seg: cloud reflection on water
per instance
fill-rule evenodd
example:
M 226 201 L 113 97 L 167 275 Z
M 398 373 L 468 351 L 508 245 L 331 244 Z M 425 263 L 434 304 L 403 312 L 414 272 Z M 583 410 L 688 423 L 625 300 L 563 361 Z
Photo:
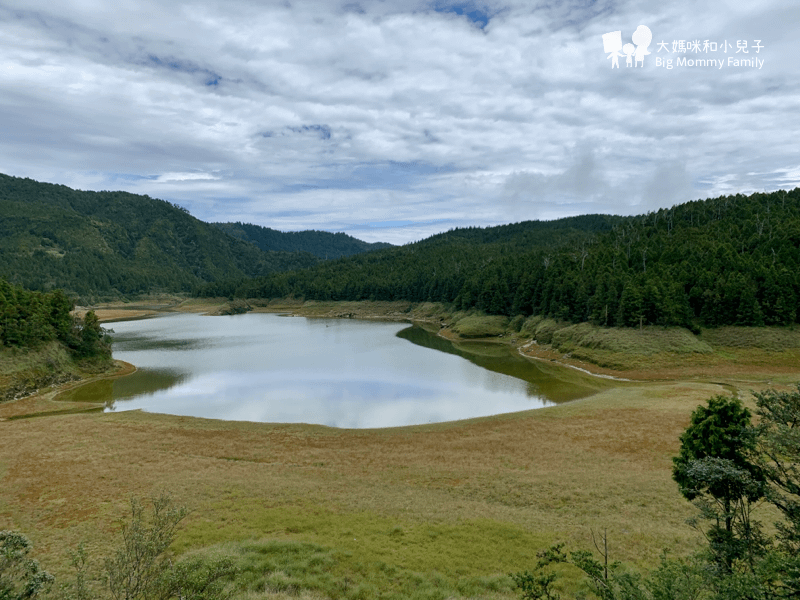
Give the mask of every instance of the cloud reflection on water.
M 436 335 L 420 331 L 408 333 L 408 324 L 364 321 L 285 318 L 267 314 L 251 314 L 232 317 L 204 317 L 196 315 L 176 315 L 143 321 L 118 323 L 124 342 L 115 348 L 115 357 L 135 364 L 140 370 L 133 376 L 115 381 L 113 410 L 143 409 L 154 412 L 219 419 L 267 422 L 303 422 L 348 428 L 370 428 L 441 422 L 539 408 L 555 403 L 534 391 L 553 387 L 554 378 L 518 356 L 494 356 L 483 368 L 466 359 L 462 350 L 443 351 Z M 589 390 L 573 385 L 570 395 L 587 395 Z
M 417 384 L 386 380 L 364 379 L 349 379 L 345 376 L 303 378 L 301 373 L 254 373 L 231 371 L 199 375 L 154 394 L 117 403 L 116 408 L 127 410 L 140 408 L 156 412 L 211 418 L 263 422 L 306 422 L 346 428 L 368 428 L 441 422 L 544 407 L 554 403 L 503 386 L 483 390 L 477 394 L 462 394 L 459 385 L 451 385 L 446 382 Z M 503 376 L 490 374 L 489 380 L 502 380 Z

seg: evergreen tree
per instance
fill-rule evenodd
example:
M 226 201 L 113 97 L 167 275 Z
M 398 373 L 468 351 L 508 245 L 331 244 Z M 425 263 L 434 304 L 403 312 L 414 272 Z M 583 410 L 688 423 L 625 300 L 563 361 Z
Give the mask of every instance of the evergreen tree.
M 754 558 L 765 553 L 765 542 L 758 526 L 750 520 L 752 505 L 762 499 L 766 492 L 766 482 L 763 471 L 754 463 L 756 439 L 750 424 L 751 414 L 735 397 L 716 396 L 708 400 L 707 406 L 700 406 L 692 414 L 691 423 L 681 436 L 681 448 L 678 456 L 673 459 L 673 477 L 680 487 L 681 493 L 689 500 L 694 500 L 701 511 L 701 517 L 712 523 L 705 533 L 715 562 L 725 574 L 732 572 L 736 563 L 743 562 L 752 567 Z

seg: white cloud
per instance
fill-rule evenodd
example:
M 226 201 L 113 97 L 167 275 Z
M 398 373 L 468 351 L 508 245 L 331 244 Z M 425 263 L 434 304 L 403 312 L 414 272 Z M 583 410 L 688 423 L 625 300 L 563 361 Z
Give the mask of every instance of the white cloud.
M 189 181 L 208 180 L 217 180 L 219 177 L 206 173 L 164 173 L 156 178 L 156 182 L 160 183 Z
M 461 2 L 454 8 L 445 2 L 313 1 L 299 3 L 197 0 L 179 4 L 158 0 L 136 2 L 27 0 L 7 2 L 0 9 L 0 84 L 0 171 L 90 189 L 123 189 L 176 201 L 203 219 L 249 221 L 281 229 L 340 229 L 375 240 L 410 241 L 456 225 L 492 224 L 589 212 L 630 213 L 701 197 L 796 184 L 800 156 L 793 133 L 800 129 L 800 104 L 793 24 L 800 20 L 800 7 L 788 0 L 656 4 L 631 1 L 591 3 Z M 658 68 L 659 43 L 682 39 L 733 44 L 720 59 L 736 55 L 737 40 L 760 41 L 762 68 Z M 602 33 L 621 29 L 625 42 L 642 23 L 654 33 L 645 67 L 612 69 L 602 46 Z M 369 228 L 374 222 L 408 222 L 396 228 Z

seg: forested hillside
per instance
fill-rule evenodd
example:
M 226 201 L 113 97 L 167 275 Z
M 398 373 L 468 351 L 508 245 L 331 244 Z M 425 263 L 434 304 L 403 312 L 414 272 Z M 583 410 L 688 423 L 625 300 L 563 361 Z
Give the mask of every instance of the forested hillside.
M 324 263 L 304 271 L 275 274 L 251 280 L 219 282 L 201 289 L 199 294 L 251 297 L 298 297 L 321 300 L 399 300 L 451 302 L 458 309 L 476 308 L 492 314 L 549 316 L 573 322 L 590 321 L 601 325 L 634 326 L 649 324 L 696 326 L 743 325 L 784 325 L 800 321 L 800 189 L 763 194 L 738 195 L 691 202 L 634 217 L 587 216 L 544 223 L 530 222 L 500 227 L 454 230 L 411 245 Z
M 453 302 L 467 279 L 501 257 L 514 261 L 518 257 L 537 250 L 555 251 L 560 247 L 589 240 L 623 222 L 624 218 L 602 215 L 586 215 L 549 222 L 534 221 L 486 228 L 465 228 L 452 230 L 416 243 L 323 263 L 308 271 L 287 273 L 285 277 L 269 277 L 250 280 L 239 279 L 223 280 L 199 289 L 201 295 L 237 295 L 241 297 L 281 297 L 292 295 L 321 300 L 396 300 Z
M 341 232 L 335 233 L 313 230 L 290 232 L 283 232 L 269 228 L 251 224 L 237 222 L 233 223 L 213 223 L 211 224 L 232 236 L 253 243 L 263 251 L 307 252 L 323 259 L 334 259 L 366 252 L 394 247 L 387 243 L 368 243 Z
M 311 266 L 320 260 L 307 253 L 263 252 L 251 244 L 235 239 L 216 228 L 189 215 L 184 209 L 164 201 L 123 192 L 87 192 L 0 174 L 0 276 L 30 289 L 43 290 L 62 288 L 69 294 L 85 297 L 107 297 L 161 291 L 187 291 L 197 284 L 225 277 L 263 275 L 269 272 Z

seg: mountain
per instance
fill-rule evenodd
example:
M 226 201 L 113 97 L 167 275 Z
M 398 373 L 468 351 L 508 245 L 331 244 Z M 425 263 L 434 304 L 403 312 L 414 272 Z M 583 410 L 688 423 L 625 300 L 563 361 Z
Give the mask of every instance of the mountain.
M 476 309 L 499 315 L 539 315 L 577 323 L 586 321 L 609 326 L 677 325 L 689 327 L 732 325 L 788 325 L 800 322 L 800 188 L 789 191 L 726 196 L 690 202 L 633 217 L 590 215 L 548 222 L 534 221 L 496 227 L 457 229 L 406 246 L 325 262 L 300 272 L 278 273 L 247 280 L 218 282 L 198 291 L 202 294 L 271 297 L 293 296 L 319 300 L 396 300 L 445 302 L 461 310 Z
M 311 230 L 292 232 L 283 232 L 266 227 L 238 222 L 229 223 L 213 223 L 211 224 L 232 236 L 253 243 L 263 251 L 307 252 L 324 259 L 333 259 L 393 247 L 391 244 L 379 242 L 375 243 L 368 243 L 343 233 L 332 233 L 323 231 Z
M 454 229 L 411 244 L 324 262 L 307 271 L 272 277 L 219 281 L 201 288 L 198 293 L 202 295 L 237 295 L 241 297 L 280 297 L 292 295 L 319 300 L 399 300 L 453 302 L 467 279 L 477 274 L 493 271 L 499 257 L 513 261 L 533 251 L 545 250 L 554 252 L 564 246 L 584 243 L 624 222 L 625 218 L 605 215 L 585 215 L 550 221 L 532 221 L 484 228 L 476 227 Z M 514 285 L 514 279 L 502 285 Z
M 0 277 L 29 289 L 46 291 L 60 287 L 70 294 L 87 298 L 114 297 L 162 291 L 185 292 L 202 283 L 230 277 L 250 277 L 283 270 L 304 268 L 319 263 L 319 258 L 307 252 L 265 252 L 251 244 L 228 235 L 219 229 L 192 216 L 184 209 L 165 201 L 123 192 L 89 192 L 0 174 Z

